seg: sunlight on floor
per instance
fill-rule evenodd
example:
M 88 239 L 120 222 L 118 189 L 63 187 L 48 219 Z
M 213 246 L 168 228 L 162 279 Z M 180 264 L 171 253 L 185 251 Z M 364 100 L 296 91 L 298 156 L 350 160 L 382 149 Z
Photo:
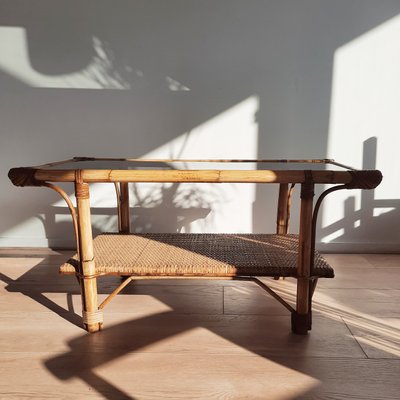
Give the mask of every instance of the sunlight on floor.
M 317 290 L 316 297 L 313 302 L 313 310 L 315 316 L 320 315 L 332 319 L 343 319 L 351 332 L 356 339 L 362 346 L 367 354 L 370 353 L 376 354 L 378 352 L 381 357 L 391 358 L 400 356 L 400 320 L 397 318 L 383 318 L 367 313 L 361 312 L 353 307 L 346 304 L 339 299 L 331 296 L 328 290 Z M 275 282 L 265 278 L 264 281 L 288 302 L 294 305 L 295 299 L 294 292 L 296 282 L 292 279 L 279 280 Z

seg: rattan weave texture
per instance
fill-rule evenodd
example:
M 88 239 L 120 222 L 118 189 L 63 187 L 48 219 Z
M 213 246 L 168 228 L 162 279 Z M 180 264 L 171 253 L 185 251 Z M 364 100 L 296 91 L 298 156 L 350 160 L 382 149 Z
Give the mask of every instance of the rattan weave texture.
M 123 234 L 106 233 L 98 236 L 94 241 L 94 247 L 96 274 L 134 275 L 141 276 L 192 276 L 207 277 L 258 276 L 296 276 L 298 235 L 250 234 Z M 335 272 L 317 251 L 315 255 L 314 276 L 332 278 Z M 78 268 L 77 255 L 60 267 L 60 272 L 64 274 L 74 273 Z

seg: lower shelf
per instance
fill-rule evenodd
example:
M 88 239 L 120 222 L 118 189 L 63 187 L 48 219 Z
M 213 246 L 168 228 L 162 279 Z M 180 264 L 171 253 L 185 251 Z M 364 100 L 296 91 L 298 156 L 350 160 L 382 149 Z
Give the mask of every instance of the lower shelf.
M 122 275 L 184 277 L 221 277 L 244 276 L 274 276 L 296 277 L 298 242 L 298 235 L 250 234 L 184 234 L 179 233 L 169 234 L 129 234 L 108 233 L 100 235 L 94 239 L 94 247 L 96 274 L 103 275 Z M 334 271 L 319 253 L 315 252 L 313 276 L 330 278 L 334 277 Z M 60 267 L 60 272 L 64 274 L 75 274 L 79 264 L 77 254 Z

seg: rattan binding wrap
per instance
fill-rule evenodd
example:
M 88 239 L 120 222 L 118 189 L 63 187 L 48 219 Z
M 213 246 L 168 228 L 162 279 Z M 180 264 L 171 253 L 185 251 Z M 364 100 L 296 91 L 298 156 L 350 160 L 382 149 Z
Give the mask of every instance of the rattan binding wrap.
M 93 312 L 87 312 L 83 310 L 82 311 L 83 324 L 93 324 L 98 323 L 102 324 L 103 322 L 103 314 L 102 310 L 97 310 Z
M 94 241 L 94 246 L 96 274 L 101 275 L 109 274 L 114 275 L 212 277 L 253 276 L 297 276 L 298 235 L 248 234 L 117 234 L 109 233 L 98 236 Z M 313 276 L 332 278 L 334 274 L 333 270 L 322 257 L 316 251 L 315 256 Z M 60 267 L 60 272 L 64 274 L 70 274 L 78 271 L 79 264 L 76 255 Z

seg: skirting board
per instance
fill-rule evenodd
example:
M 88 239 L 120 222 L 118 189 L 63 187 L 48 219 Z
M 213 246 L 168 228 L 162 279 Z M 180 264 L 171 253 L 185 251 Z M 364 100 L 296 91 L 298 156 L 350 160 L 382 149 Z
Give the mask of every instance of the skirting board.
M 57 238 L 51 239 L 30 237 L 18 238 L 0 237 L 0 248 L 18 248 L 22 247 L 31 248 L 42 248 L 63 249 L 67 249 L 67 250 L 76 248 L 76 242 L 72 239 L 65 239 Z
M 396 254 L 400 253 L 400 243 L 373 243 L 375 242 L 367 243 L 344 243 L 339 242 L 329 243 L 323 243 L 319 242 L 321 243 L 316 243 L 316 248 L 319 252 L 324 253 L 358 253 L 371 254 L 375 253 L 386 254 Z

